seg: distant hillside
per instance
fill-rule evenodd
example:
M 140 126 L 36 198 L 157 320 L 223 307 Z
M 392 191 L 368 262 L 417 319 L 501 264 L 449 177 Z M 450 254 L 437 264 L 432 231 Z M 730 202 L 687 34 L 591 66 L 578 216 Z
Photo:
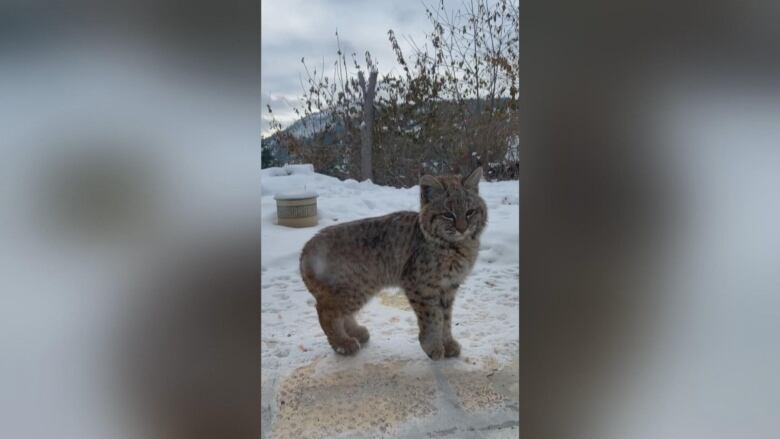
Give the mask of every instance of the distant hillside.
M 340 132 L 344 129 L 340 122 L 334 122 L 334 118 L 326 112 L 312 114 L 297 120 L 280 132 L 289 134 L 299 139 L 309 139 L 325 130 L 330 124 L 336 132 Z M 488 104 L 483 100 L 468 99 L 465 102 L 466 111 L 470 113 L 477 113 L 481 110 L 480 106 L 484 106 Z M 439 100 L 435 102 L 440 111 L 450 111 L 455 109 L 459 105 L 454 101 Z M 510 98 L 501 98 L 496 100 L 495 105 L 499 107 L 510 104 Z M 418 111 L 426 111 L 425 105 L 418 107 Z
M 294 122 L 284 129 L 262 139 L 261 143 L 273 156 L 272 165 L 270 161 L 266 166 L 279 166 L 288 163 L 290 159 L 290 154 L 287 147 L 290 143 L 290 137 L 300 140 L 306 143 L 316 140 L 317 145 L 328 147 L 339 144 L 341 135 L 345 130 L 343 123 L 337 118 L 326 112 L 309 115 Z M 470 99 L 465 101 L 462 106 L 459 102 L 442 100 L 420 104 L 414 104 L 412 114 L 424 115 L 430 113 L 435 104 L 437 117 L 441 120 L 452 120 L 451 124 L 464 123 L 462 114 L 463 110 L 468 114 L 485 114 L 485 107 L 491 104 L 483 100 Z M 492 161 L 505 161 L 511 164 L 516 163 L 518 159 L 517 155 L 519 136 L 510 134 L 506 139 L 507 150 L 505 157 L 497 157 Z M 395 126 L 408 133 L 413 133 L 419 130 L 419 118 L 412 116 L 400 122 L 401 126 Z M 506 107 L 512 102 L 507 98 L 496 99 L 493 105 L 498 108 Z M 378 107 L 377 129 L 385 131 L 386 126 L 381 117 L 382 113 Z M 489 166 L 500 166 L 496 163 L 484 163 Z M 319 136 L 326 132 L 325 136 Z
M 333 124 L 333 117 L 327 113 L 315 113 L 296 121 L 282 131 L 290 134 L 299 139 L 306 139 L 320 133 L 325 130 L 328 126 Z M 341 127 L 334 127 L 338 130 Z

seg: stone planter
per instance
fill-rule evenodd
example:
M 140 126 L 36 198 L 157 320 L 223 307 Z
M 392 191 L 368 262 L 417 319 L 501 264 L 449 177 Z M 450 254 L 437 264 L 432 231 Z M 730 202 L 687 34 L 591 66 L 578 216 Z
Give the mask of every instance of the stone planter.
M 277 214 L 278 224 L 290 227 L 310 227 L 318 224 L 317 203 L 318 194 L 311 192 L 288 194 L 277 194 L 274 198 L 277 204 Z

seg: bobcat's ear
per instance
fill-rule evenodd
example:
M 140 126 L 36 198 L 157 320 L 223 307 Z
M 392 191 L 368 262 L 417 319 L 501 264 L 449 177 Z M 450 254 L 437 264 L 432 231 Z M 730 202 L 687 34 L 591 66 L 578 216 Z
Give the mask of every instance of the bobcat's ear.
M 439 190 L 443 190 L 444 188 L 440 181 L 434 177 L 430 175 L 423 175 L 420 180 L 420 191 L 421 203 L 424 204 L 428 203 L 431 199 L 434 193 Z
M 464 178 L 462 183 L 464 187 L 473 191 L 477 193 L 479 192 L 479 183 L 481 179 L 483 174 L 481 165 L 473 171 L 468 177 Z

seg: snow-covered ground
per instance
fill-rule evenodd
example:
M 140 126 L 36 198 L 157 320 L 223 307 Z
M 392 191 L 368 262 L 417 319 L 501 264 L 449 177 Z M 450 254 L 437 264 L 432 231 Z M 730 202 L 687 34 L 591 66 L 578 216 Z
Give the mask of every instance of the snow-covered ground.
M 263 428 L 265 437 L 328 437 L 342 433 L 365 437 L 419 437 L 421 432 L 454 437 L 496 437 L 501 434 L 515 434 L 517 422 L 517 391 L 519 235 L 519 186 L 517 181 L 480 183 L 480 191 L 489 208 L 489 223 L 482 237 L 479 257 L 473 272 L 459 290 L 454 309 L 453 334 L 462 346 L 461 358 L 432 362 L 419 347 L 415 317 L 401 291 L 383 291 L 358 314 L 357 320 L 371 331 L 371 341 L 354 357 L 337 356 L 328 344 L 318 322 L 313 298 L 302 283 L 298 269 L 298 258 L 304 243 L 325 226 L 402 210 L 419 210 L 419 188 L 400 189 L 320 175 L 305 165 L 285 169 L 271 168 L 262 170 L 262 344 Z M 318 193 L 319 226 L 299 229 L 276 225 L 275 193 L 314 191 Z M 352 413 L 352 417 L 341 418 L 339 413 Z M 379 407 L 371 408 L 378 398 Z

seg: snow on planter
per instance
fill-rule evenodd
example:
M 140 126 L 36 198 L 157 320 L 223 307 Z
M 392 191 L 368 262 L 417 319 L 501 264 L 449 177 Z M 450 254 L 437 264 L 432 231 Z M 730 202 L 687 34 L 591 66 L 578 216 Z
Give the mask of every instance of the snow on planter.
M 314 174 L 314 168 L 312 164 L 289 164 L 284 166 L 284 169 L 288 175 L 297 175 L 302 174 L 309 175 Z

